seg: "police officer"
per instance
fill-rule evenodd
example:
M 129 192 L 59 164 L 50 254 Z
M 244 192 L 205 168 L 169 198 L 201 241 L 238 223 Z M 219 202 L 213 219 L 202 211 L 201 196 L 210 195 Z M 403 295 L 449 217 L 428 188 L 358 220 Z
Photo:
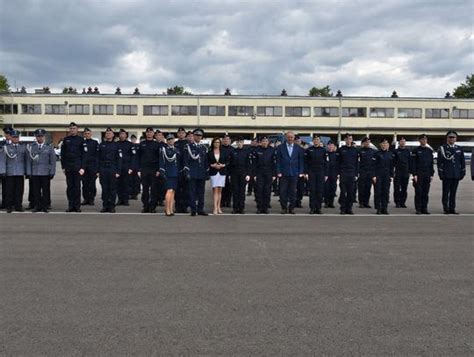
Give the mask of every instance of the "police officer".
M 250 161 L 254 158 L 255 154 L 256 151 L 259 146 L 258 138 L 256 137 L 255 137 L 251 140 L 249 152 L 249 157 Z M 250 178 L 248 182 L 247 189 L 247 196 L 251 196 L 255 191 L 255 185 L 254 176 L 250 174 Z
M 160 176 L 163 178 L 166 192 L 165 199 L 165 216 L 173 216 L 174 214 L 175 193 L 178 183 L 178 179 L 181 174 L 182 168 L 182 161 L 181 151 L 174 145 L 175 141 L 174 133 L 169 133 L 165 136 L 167 145 L 161 148 L 160 159 L 159 157 Z
M 389 150 L 390 146 L 388 139 L 382 138 L 380 142 L 381 149 L 374 154 L 372 159 L 374 163 L 373 166 L 373 182 L 375 186 L 375 207 L 377 211 L 377 214 L 383 214 L 388 215 L 388 205 L 391 181 L 393 177 L 394 161 L 394 154 Z
M 465 158 L 462 148 L 456 145 L 457 135 L 457 131 L 451 130 L 446 133 L 447 143 L 443 145 L 439 148 L 437 158 L 438 174 L 442 182 L 442 202 L 444 214 L 459 214 L 456 210 L 456 194 L 459 181 L 463 179 L 466 173 Z
M 4 135 L 4 139 L 0 141 L 0 151 L 2 151 L 4 146 L 9 143 L 11 142 L 11 138 L 10 133 L 13 129 L 12 127 L 7 126 L 3 128 Z M 2 190 L 2 194 L 1 198 L 2 200 L 0 205 L 0 209 L 4 209 L 5 208 L 6 196 L 6 181 L 5 177 L 0 175 L 0 178 Z
M 129 176 L 129 199 L 133 200 L 137 200 L 138 196 L 140 193 L 140 178 L 138 177 L 139 165 L 139 150 L 140 146 L 135 135 L 132 134 L 130 138 L 131 138 L 131 144 L 132 144 L 130 149 L 131 153 L 131 163 L 130 165 L 131 173 Z
M 176 203 L 176 213 L 188 213 L 188 183 L 183 172 L 181 172 L 178 178 L 178 182 L 176 191 L 175 195 Z M 177 139 L 174 145 L 180 151 L 182 159 L 184 156 L 184 151 L 185 147 L 188 142 L 186 135 L 186 131 L 183 127 L 179 127 L 177 131 L 177 135 L 178 141 Z
M 276 177 L 276 156 L 275 149 L 269 146 L 269 138 L 263 135 L 260 139 L 260 145 L 254 152 L 252 156 L 251 175 L 254 178 L 257 204 L 257 214 L 268 214 L 270 206 L 272 182 Z M 250 176 L 246 177 L 247 182 L 250 180 Z
M 340 183 L 340 194 L 339 201 L 341 214 L 354 214 L 352 209 L 353 203 L 353 196 L 354 188 L 358 173 L 359 168 L 358 151 L 356 147 L 352 145 L 353 143 L 353 138 L 351 134 L 347 133 L 344 137 L 345 141 L 345 145 L 340 148 L 338 154 L 338 171 Z
M 34 133 L 37 141 L 27 146 L 27 164 L 26 171 L 32 185 L 33 191 L 33 197 L 34 207 L 33 212 L 39 212 L 41 211 L 47 213 L 51 201 L 50 184 L 55 174 L 56 166 L 56 156 L 52 145 L 45 143 L 45 137 L 46 131 L 43 129 L 37 129 Z
M 334 203 L 334 199 L 336 195 L 337 186 L 338 164 L 338 152 L 336 151 L 336 147 L 333 141 L 329 140 L 327 144 L 327 154 L 326 156 L 327 162 L 326 166 L 327 170 L 327 179 L 324 186 L 324 198 L 325 208 L 335 208 Z
M 86 127 L 83 132 L 83 163 L 84 173 L 82 176 L 82 192 L 83 200 L 82 205 L 94 205 L 94 201 L 97 193 L 96 186 L 96 182 L 98 170 L 98 148 L 99 144 L 98 141 L 92 138 L 92 131 Z
M 307 179 L 306 175 L 301 175 L 303 176 L 299 176 L 297 181 L 296 200 L 295 207 L 298 208 L 302 208 L 302 201 L 306 191 L 307 191 L 306 187 L 307 185 Z M 299 135 L 295 135 L 295 145 L 296 145 L 300 146 L 303 150 L 303 156 L 304 154 L 304 150 L 306 150 L 305 145 Z
M 226 175 L 225 181 L 225 185 L 222 190 L 222 198 L 221 207 L 231 207 L 232 193 L 231 175 Z M 222 156 L 230 158 L 234 149 L 231 145 L 231 137 L 227 134 L 225 134 L 222 140 L 222 144 L 220 148 Z
M 369 204 L 370 197 L 371 193 L 372 184 L 372 180 L 374 176 L 374 167 L 373 169 L 374 162 L 373 157 L 376 151 L 369 146 L 371 142 L 369 137 L 364 137 L 361 142 L 361 147 L 359 150 L 359 169 L 358 188 L 359 208 L 372 208 Z
M 209 176 L 208 151 L 206 147 L 201 143 L 204 133 L 202 129 L 195 129 L 193 132 L 193 143 L 188 143 L 185 148 L 184 153 L 184 171 L 189 182 L 189 204 L 191 211 L 191 216 L 196 216 L 196 214 L 204 216 L 209 216 L 204 210 L 204 203 L 205 183 Z
M 115 206 L 117 190 L 117 180 L 120 176 L 121 170 L 122 153 L 118 143 L 114 139 L 115 134 L 112 128 L 108 127 L 105 132 L 104 141 L 101 142 L 98 150 L 99 180 L 102 190 L 102 195 L 103 207 L 100 212 L 104 213 L 106 212 L 115 213 Z
M 309 189 L 310 197 L 309 195 L 310 214 L 322 214 L 321 210 L 324 191 L 324 184 L 328 177 L 327 168 L 327 152 L 321 142 L 319 135 L 315 134 L 313 136 L 313 145 L 305 150 L 305 173 L 308 179 Z
M 5 188 L 6 192 L 5 205 L 7 213 L 11 213 L 13 210 L 21 212 L 25 211 L 22 205 L 24 190 L 24 179 L 26 174 L 27 156 L 26 146 L 19 143 L 20 132 L 16 130 L 11 130 L 10 132 L 11 142 L 4 145 L 0 154 L 0 175 L 5 176 L 6 184 Z
M 428 137 L 424 134 L 420 134 L 419 139 L 420 145 L 412 151 L 411 158 L 412 167 L 413 183 L 415 190 L 415 204 L 416 214 L 430 214 L 427 209 L 428 205 L 430 185 L 434 175 L 433 158 L 433 150 L 427 145 Z
M 139 152 L 139 174 L 142 184 L 142 195 L 141 197 L 143 206 L 142 213 L 156 213 L 156 207 L 158 203 L 158 185 L 157 178 L 159 175 L 159 162 L 160 146 L 157 141 L 154 140 L 154 128 L 148 127 L 145 133 L 145 140 L 141 141 Z
M 397 208 L 407 208 L 406 204 L 407 194 L 407 189 L 409 180 L 410 172 L 410 165 L 411 155 L 409 150 L 406 146 L 406 139 L 403 137 L 399 137 L 399 144 L 398 148 L 394 150 L 394 193 L 393 195 L 395 204 Z
M 229 171 L 231 177 L 230 182 L 232 186 L 232 199 L 233 207 L 232 214 L 244 214 L 245 204 L 245 190 L 247 182 L 246 178 L 248 175 L 250 180 L 250 172 L 249 168 L 250 164 L 249 157 L 249 149 L 244 148 L 244 138 L 240 136 L 236 138 L 237 147 L 232 150 L 230 158 Z
M 85 171 L 83 167 L 83 138 L 78 135 L 78 127 L 76 123 L 72 122 L 69 125 L 69 135 L 64 138 L 61 147 L 61 165 L 66 178 L 68 206 L 67 212 L 81 212 L 80 206 L 81 186 L 81 177 Z
M 128 132 L 123 129 L 119 129 L 119 139 L 117 143 L 122 155 L 122 159 L 120 176 L 117 181 L 117 192 L 118 200 L 117 205 L 129 206 L 129 178 L 133 171 L 132 168 L 132 143 L 128 139 Z

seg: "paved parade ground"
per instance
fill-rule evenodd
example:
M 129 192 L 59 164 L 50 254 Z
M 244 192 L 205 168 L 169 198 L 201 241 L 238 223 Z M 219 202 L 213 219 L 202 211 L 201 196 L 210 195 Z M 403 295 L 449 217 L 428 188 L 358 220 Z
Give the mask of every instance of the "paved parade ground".
M 355 216 L 340 216 L 337 209 L 324 210 L 324 216 L 308 216 L 307 196 L 296 216 L 280 215 L 277 199 L 273 196 L 271 215 L 255 215 L 254 201 L 248 197 L 247 214 L 194 217 L 187 215 L 140 214 L 140 201 L 131 201 L 131 207 L 117 207 L 116 214 L 101 214 L 99 198 L 94 207 L 85 207 L 80 214 L 64 212 L 66 205 L 64 177 L 59 172 L 54 181 L 52 213 L 0 213 L 1 230 L 0 249 L 0 355 L 270 355 L 408 355 L 469 356 L 474 354 L 473 270 L 474 184 L 468 177 L 460 184 L 457 209 L 462 215 L 442 215 L 440 182 L 435 179 L 430 194 L 430 216 L 414 216 L 413 187 L 409 187 L 408 209 L 397 209 L 389 205 L 390 216 L 376 216 L 373 209 L 360 209 L 355 205 Z M 212 212 L 210 194 L 208 189 L 206 209 Z

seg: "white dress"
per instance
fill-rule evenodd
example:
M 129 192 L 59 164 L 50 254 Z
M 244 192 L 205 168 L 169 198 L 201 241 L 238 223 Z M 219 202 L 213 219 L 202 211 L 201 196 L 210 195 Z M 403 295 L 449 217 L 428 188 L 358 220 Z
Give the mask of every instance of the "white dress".
M 221 175 L 218 171 L 216 175 L 210 176 L 211 186 L 212 188 L 219 187 L 225 187 L 225 181 L 226 177 L 225 175 Z M 220 155 L 221 154 L 215 154 L 216 161 L 219 161 Z

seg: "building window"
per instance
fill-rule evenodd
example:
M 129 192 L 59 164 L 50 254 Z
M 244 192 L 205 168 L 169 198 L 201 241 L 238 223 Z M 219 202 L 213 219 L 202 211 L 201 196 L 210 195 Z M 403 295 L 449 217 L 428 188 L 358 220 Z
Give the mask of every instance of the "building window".
M 137 105 L 117 105 L 117 115 L 137 115 Z
M 425 109 L 425 118 L 449 118 L 449 109 Z
M 345 117 L 367 117 L 367 109 L 364 107 L 345 107 L 343 108 L 342 109 L 342 116 Z
M 311 114 L 311 108 L 309 107 L 300 107 L 292 106 L 289 106 L 285 107 L 285 116 L 290 117 L 309 117 Z
M 93 114 L 96 115 L 113 115 L 113 105 L 93 105 Z
M 200 115 L 207 116 L 225 116 L 225 106 L 200 106 Z
M 197 115 L 197 106 L 171 106 L 171 111 L 172 115 L 177 116 L 196 115 Z
M 41 104 L 22 104 L 21 106 L 22 110 L 22 114 L 41 114 Z
M 13 114 L 18 114 L 18 105 L 16 104 L 0 104 L 0 114 L 12 114 L 12 110 L 13 112 Z
M 474 109 L 453 109 L 452 112 L 452 117 L 456 119 L 474 119 Z
M 260 116 L 276 116 L 281 117 L 282 115 L 282 109 L 284 109 L 280 106 L 257 106 L 257 115 Z
M 370 117 L 382 117 L 393 118 L 394 116 L 394 108 L 370 108 Z
M 167 116 L 168 114 L 168 106 L 166 105 L 146 105 L 144 106 L 143 107 L 143 111 L 144 115 L 158 115 Z
M 55 115 L 66 114 L 66 105 L 62 104 L 57 105 L 55 104 L 46 104 L 45 107 L 45 114 L 51 114 Z
M 338 117 L 339 115 L 339 108 L 337 107 L 314 107 L 314 116 L 317 117 Z
M 422 116 L 422 109 L 418 108 L 398 108 L 398 117 L 401 118 L 421 118 Z
M 229 106 L 228 109 L 228 115 L 231 116 L 250 116 L 254 115 L 254 107 L 252 106 Z
M 87 104 L 73 104 L 69 105 L 69 114 L 74 115 L 88 115 L 90 112 L 90 106 Z

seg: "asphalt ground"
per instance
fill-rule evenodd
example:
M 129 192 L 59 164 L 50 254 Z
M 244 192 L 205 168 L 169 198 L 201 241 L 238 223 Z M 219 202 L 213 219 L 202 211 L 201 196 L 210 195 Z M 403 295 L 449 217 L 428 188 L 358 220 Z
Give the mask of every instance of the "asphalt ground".
M 0 355 L 270 355 L 385 355 L 474 356 L 473 249 L 474 183 L 466 178 L 460 185 L 458 199 L 459 216 L 442 215 L 439 181 L 434 180 L 430 197 L 430 216 L 413 215 L 413 189 L 409 188 L 408 209 L 389 208 L 391 216 L 376 216 L 373 210 L 355 208 L 356 216 L 339 216 L 336 209 L 325 210 L 322 216 L 307 216 L 307 197 L 295 216 L 280 215 L 277 199 L 273 198 L 271 215 L 225 215 L 202 217 L 184 215 L 140 214 L 140 201 L 132 201 L 131 207 L 117 207 L 117 214 L 100 214 L 100 199 L 94 207 L 85 207 L 83 213 L 66 214 L 64 178 L 59 172 L 53 183 L 53 213 L 0 213 Z M 254 202 L 249 198 L 247 212 L 254 212 Z M 208 189 L 207 205 L 210 212 L 211 197 Z

